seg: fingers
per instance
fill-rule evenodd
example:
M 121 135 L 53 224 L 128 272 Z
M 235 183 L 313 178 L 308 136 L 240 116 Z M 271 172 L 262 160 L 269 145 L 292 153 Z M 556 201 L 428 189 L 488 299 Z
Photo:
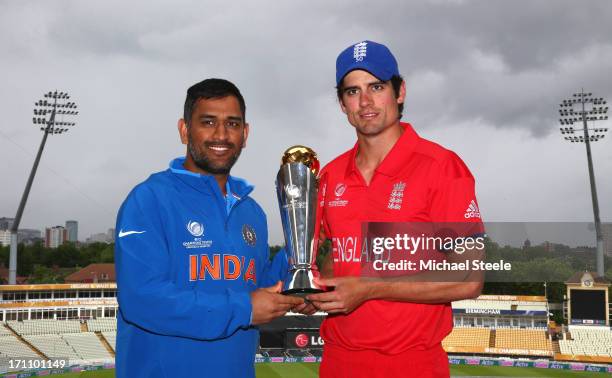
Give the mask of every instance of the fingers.
M 298 305 L 290 310 L 295 313 L 300 313 L 306 315 L 311 315 L 315 313 L 317 309 L 316 308 L 313 304 L 309 303 L 303 303 L 302 305 Z
M 271 294 L 271 301 L 272 307 L 271 311 L 274 312 L 282 311 L 282 315 L 296 306 L 300 306 L 304 304 L 304 299 L 299 297 L 290 296 L 278 294 Z
M 303 304 L 304 303 L 304 299 L 303 298 L 289 295 L 285 295 L 279 294 L 275 296 L 275 300 L 279 303 L 285 304 L 289 304 L 292 307 Z
M 331 301 L 333 302 L 315 302 L 313 303 L 316 308 L 322 311 L 333 314 L 334 313 L 342 313 L 346 312 L 346 308 L 342 302 L 335 301 Z
M 336 291 L 329 291 L 331 292 L 326 292 L 314 294 L 311 294 L 306 297 L 307 300 L 313 302 L 328 302 L 336 300 L 338 297 L 338 295 Z
M 313 304 L 307 303 L 309 304 L 304 304 L 306 305 L 302 311 L 302 313 L 306 315 L 310 315 L 314 314 L 317 310 L 315 306 Z
M 268 288 L 263 288 L 264 290 L 269 292 L 272 293 L 280 293 L 282 289 L 282 281 L 278 281 L 274 286 L 266 287 Z

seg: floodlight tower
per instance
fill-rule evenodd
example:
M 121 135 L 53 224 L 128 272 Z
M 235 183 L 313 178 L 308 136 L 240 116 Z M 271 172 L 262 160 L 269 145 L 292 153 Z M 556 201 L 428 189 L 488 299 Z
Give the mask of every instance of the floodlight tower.
M 14 221 L 11 227 L 11 238 L 9 268 L 9 284 L 16 285 L 17 259 L 17 253 L 18 229 L 38 165 L 48 136 L 60 134 L 67 132 L 69 128 L 75 126 L 74 122 L 65 121 L 64 118 L 70 116 L 74 116 L 78 114 L 76 103 L 68 101 L 71 97 L 66 93 L 57 91 L 45 93 L 44 98 L 35 103 L 33 122 L 35 125 L 39 125 L 41 131 L 44 131 L 43 137 L 29 177 L 18 208 Z
M 593 98 L 591 93 L 586 93 L 582 89 L 581 92 L 573 94 L 572 98 L 564 100 L 560 105 L 559 113 L 561 117 L 559 121 L 563 127 L 560 128 L 561 134 L 566 135 L 564 139 L 574 143 L 585 143 L 586 149 L 591 191 L 594 217 L 596 236 L 597 260 L 597 272 L 599 276 L 604 277 L 603 238 L 600 219 L 598 202 L 590 144 L 592 142 L 596 142 L 604 138 L 608 128 L 588 128 L 588 121 L 594 122 L 608 119 L 607 113 L 608 109 L 607 102 L 602 98 Z M 574 123 L 580 124 L 582 121 L 582 129 L 574 127 Z M 592 130 L 592 136 L 588 133 Z M 577 137 L 574 133 L 578 133 Z

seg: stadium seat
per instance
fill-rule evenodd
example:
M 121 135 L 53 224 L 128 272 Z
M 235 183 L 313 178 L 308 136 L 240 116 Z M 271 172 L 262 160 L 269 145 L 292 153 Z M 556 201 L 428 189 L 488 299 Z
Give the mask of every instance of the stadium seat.
M 531 329 L 523 329 L 501 328 L 496 330 L 495 348 L 522 349 L 541 350 L 548 351 L 552 351 L 552 347 L 551 342 L 548 338 L 545 330 Z
M 490 329 L 477 327 L 473 328 L 467 328 L 455 327 L 452 331 L 442 342 L 443 347 L 476 347 L 485 348 L 489 347 Z

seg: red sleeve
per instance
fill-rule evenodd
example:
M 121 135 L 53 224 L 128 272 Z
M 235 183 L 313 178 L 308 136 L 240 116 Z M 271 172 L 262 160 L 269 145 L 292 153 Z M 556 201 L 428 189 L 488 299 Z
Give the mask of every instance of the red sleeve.
M 464 224 L 470 224 L 469 228 L 461 227 L 465 231 L 459 233 L 465 235 L 467 233 L 471 235 L 481 233 L 484 231 L 480 212 L 475 193 L 475 180 L 465 163 L 454 152 L 449 152 L 448 156 L 440 165 L 440 170 L 437 181 L 434 185 L 433 195 L 431 201 L 431 209 L 430 214 L 433 222 L 448 222 Z

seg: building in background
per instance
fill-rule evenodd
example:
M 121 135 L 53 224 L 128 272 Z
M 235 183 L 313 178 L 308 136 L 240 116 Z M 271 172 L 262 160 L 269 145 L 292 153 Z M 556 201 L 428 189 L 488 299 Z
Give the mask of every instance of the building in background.
M 0 230 L 10 230 L 14 221 L 14 218 L 9 218 L 3 217 L 1 218 L 0 219 Z
M 46 228 L 45 235 L 45 247 L 50 248 L 56 248 L 61 245 L 67 240 L 68 234 L 66 229 L 62 226 L 55 226 L 50 228 Z
M 68 220 L 65 227 L 67 231 L 68 235 L 68 239 L 67 240 L 74 243 L 78 242 L 78 222 L 74 220 Z
M 29 229 L 19 229 L 17 235 L 18 239 L 18 243 L 22 243 L 28 245 L 30 245 L 38 241 L 42 241 L 41 234 L 41 230 Z M 0 230 L 0 246 L 10 246 L 10 237 L 11 233 L 8 229 L 6 230 Z
M 0 229 L 0 246 L 4 246 L 2 247 L 9 246 L 10 244 L 10 237 L 11 233 L 10 230 L 4 230 Z
M 86 243 L 107 243 L 109 244 L 114 242 L 114 236 L 115 230 L 114 228 L 110 228 L 106 233 L 99 233 L 93 234 L 88 238 L 86 239 Z
M 36 242 L 44 240 L 42 238 L 42 236 L 41 231 L 36 229 L 19 229 L 18 232 L 18 243 L 24 243 L 22 244 L 30 245 Z
M 602 231 L 603 240 L 604 246 L 604 254 L 610 257 L 612 257 L 612 223 L 602 223 L 601 227 Z
M 98 263 L 94 264 L 91 264 L 80 270 L 64 278 L 66 283 L 97 283 L 116 282 L 114 264 L 110 263 Z

